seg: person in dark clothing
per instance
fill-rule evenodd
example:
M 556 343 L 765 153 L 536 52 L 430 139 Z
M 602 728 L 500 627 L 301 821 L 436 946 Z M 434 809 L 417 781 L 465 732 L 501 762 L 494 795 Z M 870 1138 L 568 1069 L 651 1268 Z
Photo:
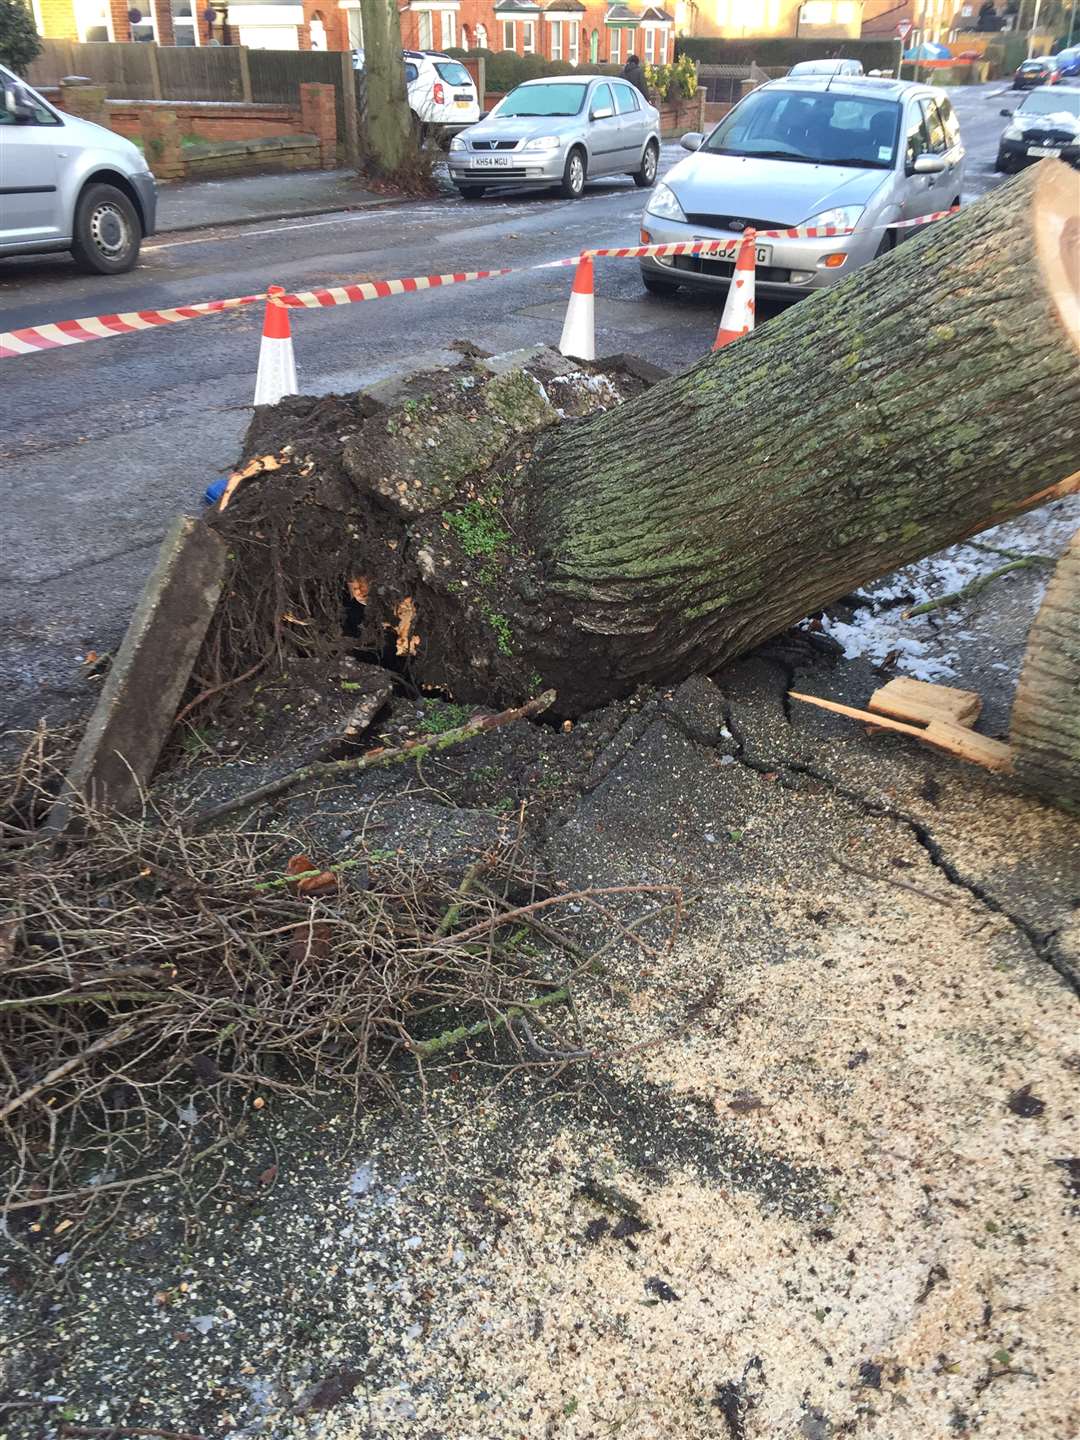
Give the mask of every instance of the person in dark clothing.
M 622 78 L 636 87 L 643 97 L 647 99 L 647 87 L 645 73 L 639 57 L 632 53 L 622 71 Z

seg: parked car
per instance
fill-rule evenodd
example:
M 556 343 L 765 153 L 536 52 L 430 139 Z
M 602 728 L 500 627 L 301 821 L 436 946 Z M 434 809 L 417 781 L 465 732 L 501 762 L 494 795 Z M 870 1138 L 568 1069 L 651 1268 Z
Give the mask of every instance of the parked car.
M 1045 157 L 1059 157 L 1080 169 L 1080 89 L 1063 86 L 1052 88 L 1042 88 L 1031 91 L 1022 98 L 1015 111 L 1003 108 L 1001 115 L 1010 119 L 1000 138 L 996 166 L 999 172 L 1010 173 Z
M 1058 66 L 1059 75 L 1063 78 L 1073 78 L 1080 77 L 1080 45 L 1060 51 L 1054 58 Z
M 85 270 L 106 275 L 129 271 L 136 263 L 142 238 L 155 232 L 157 185 L 141 151 L 127 139 L 91 122 L 59 112 L 9 70 L 0 65 L 0 178 L 3 200 L 0 204 L 0 256 L 70 250 L 77 264 Z
M 841 58 L 843 59 L 816 59 L 796 63 L 788 72 L 789 77 L 798 77 L 810 75 L 862 75 L 864 72 L 862 63 L 855 59 Z
M 1050 56 L 1040 56 L 1026 60 L 1015 71 L 1012 83 L 1013 89 L 1029 89 L 1044 85 L 1052 85 L 1057 83 L 1060 77 L 1059 67 L 1055 58 Z
M 964 152 L 957 117 L 945 93 L 923 84 L 871 77 L 783 78 L 749 93 L 706 138 L 696 133 L 683 136 L 682 146 L 695 152 L 675 166 L 653 192 L 643 217 L 643 245 L 716 238 L 730 241 L 732 253 L 726 258 L 692 255 L 642 258 L 641 275 L 647 291 L 669 294 L 682 284 L 709 289 L 728 285 L 733 270 L 734 244 L 743 231 L 833 226 L 853 232 L 824 240 L 811 238 L 762 240 L 757 247 L 757 288 L 767 293 L 794 298 L 832 285 L 894 245 L 896 233 L 884 228 L 888 223 L 946 209 L 958 204 L 964 187 Z
M 403 54 L 407 97 L 417 133 L 430 133 L 440 138 L 447 139 L 480 119 L 480 105 L 475 85 L 469 72 L 460 62 L 442 52 L 405 50 Z M 364 50 L 358 49 L 353 52 L 354 70 L 364 70 Z
M 451 140 L 449 159 L 450 176 L 465 199 L 476 198 L 489 188 L 558 185 L 566 198 L 579 198 L 588 178 L 628 173 L 640 187 L 654 184 L 660 152 L 659 113 L 632 84 L 615 77 L 576 75 L 528 81 L 507 94 L 484 120 Z

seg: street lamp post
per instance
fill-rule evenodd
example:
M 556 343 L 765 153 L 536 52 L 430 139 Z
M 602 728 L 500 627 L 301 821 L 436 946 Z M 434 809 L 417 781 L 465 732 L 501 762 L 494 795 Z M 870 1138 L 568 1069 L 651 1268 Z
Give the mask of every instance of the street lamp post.
M 1041 0 L 1035 0 L 1035 4 L 1029 36 L 1027 55 L 1028 60 L 1032 57 L 1035 41 L 1035 32 L 1037 27 L 1040 8 L 1041 4 Z
M 1068 34 L 1067 47 L 1071 47 L 1073 41 L 1074 27 L 1076 16 L 1077 0 L 1072 0 L 1070 15 L 1070 21 Z

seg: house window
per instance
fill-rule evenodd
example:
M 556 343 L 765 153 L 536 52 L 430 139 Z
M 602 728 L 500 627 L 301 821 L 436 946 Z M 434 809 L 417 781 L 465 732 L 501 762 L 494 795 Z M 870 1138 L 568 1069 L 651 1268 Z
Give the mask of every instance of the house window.
M 523 35 L 522 54 L 534 54 L 536 50 L 536 23 L 530 20 L 523 22 Z
M 433 48 L 433 24 L 431 11 L 420 11 L 417 16 L 418 26 L 418 37 L 419 41 L 418 48 L 422 50 L 429 50 Z
M 317 52 L 325 52 L 327 48 L 327 37 L 325 23 L 321 14 L 317 11 L 312 17 L 309 23 L 309 35 L 311 50 Z
M 112 38 L 109 29 L 110 12 L 107 0 L 77 0 L 75 11 L 78 36 L 81 41 L 108 41 Z
M 550 57 L 553 61 L 562 59 L 562 21 L 553 21 L 551 24 L 551 53 Z
M 359 8 L 347 10 L 349 49 L 364 49 L 362 14 Z
M 441 16 L 441 43 L 444 50 L 451 47 L 456 47 L 456 14 L 452 11 L 442 11 Z
M 482 24 L 478 24 L 475 29 L 475 47 L 478 49 L 484 49 L 488 48 L 488 40 L 486 26 Z
M 502 26 L 503 38 L 503 50 L 514 51 L 516 48 L 515 31 L 515 23 L 512 21 L 504 21 Z
M 644 52 L 646 64 L 655 64 L 655 30 L 651 27 L 646 27 L 644 33 L 645 43 Z
M 569 51 L 568 58 L 571 65 L 578 66 L 579 60 L 580 25 L 576 22 L 570 22 L 569 27 Z
M 609 49 L 610 63 L 618 64 L 622 64 L 622 32 L 618 29 L 609 29 Z
M 156 41 L 155 26 L 152 14 L 143 11 L 137 6 L 128 11 L 130 27 L 131 41 L 136 42 L 154 43 Z M 137 21 L 129 18 L 136 14 L 140 17 Z M 143 0 L 147 5 L 149 11 L 149 0 Z
M 591 31 L 590 44 L 590 64 L 595 65 L 599 60 L 599 32 L 596 28 Z

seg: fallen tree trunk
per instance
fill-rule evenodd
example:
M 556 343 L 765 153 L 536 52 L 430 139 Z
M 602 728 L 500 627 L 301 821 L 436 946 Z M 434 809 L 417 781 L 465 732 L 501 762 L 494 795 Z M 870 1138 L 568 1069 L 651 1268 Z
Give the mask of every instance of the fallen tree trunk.
M 303 645 L 332 615 L 347 582 L 364 607 L 363 634 L 370 644 L 389 632 L 415 679 L 467 699 L 506 702 L 551 685 L 562 715 L 595 706 L 642 683 L 666 682 L 720 665 L 853 588 L 1053 497 L 1075 464 L 1080 396 L 1080 289 L 1074 171 L 1048 161 L 851 277 L 844 285 L 795 306 L 759 331 L 627 402 L 585 419 L 555 424 L 561 405 L 541 378 L 447 374 L 391 412 L 359 397 L 348 411 L 280 406 L 256 422 L 245 452 L 282 449 L 290 464 L 244 487 L 219 521 L 236 555 L 233 596 L 214 642 L 236 672 L 265 649 L 271 622 L 278 642 Z M 238 647 L 228 641 L 258 612 L 262 633 Z

